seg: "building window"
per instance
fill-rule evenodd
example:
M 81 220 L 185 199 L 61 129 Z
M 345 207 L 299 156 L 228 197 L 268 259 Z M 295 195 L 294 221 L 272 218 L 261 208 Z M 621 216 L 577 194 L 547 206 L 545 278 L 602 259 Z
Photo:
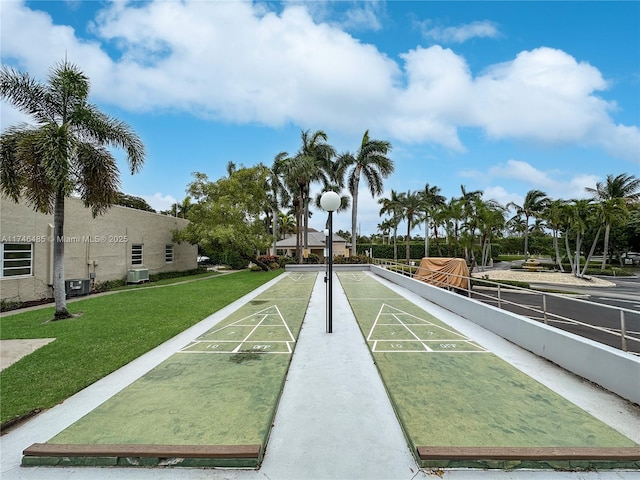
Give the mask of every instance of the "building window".
M 32 275 L 33 244 L 29 243 L 2 243 L 0 253 L 2 264 L 0 273 L 2 277 L 8 277 Z
M 165 263 L 172 263 L 173 261 L 174 249 L 173 251 L 174 246 L 172 245 L 166 245 L 165 248 Z
M 132 246 L 131 263 L 133 265 L 143 265 L 143 245 L 141 244 L 133 244 Z

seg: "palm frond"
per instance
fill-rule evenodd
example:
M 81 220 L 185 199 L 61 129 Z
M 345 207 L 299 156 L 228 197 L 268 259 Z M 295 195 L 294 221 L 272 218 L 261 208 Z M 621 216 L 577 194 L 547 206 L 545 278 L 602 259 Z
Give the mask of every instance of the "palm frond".
M 90 207 L 94 217 L 105 212 L 109 207 L 117 201 L 120 187 L 119 174 L 116 161 L 108 150 L 101 146 L 96 146 L 85 142 L 78 145 L 76 153 L 77 173 L 78 178 L 77 189 L 86 207 Z

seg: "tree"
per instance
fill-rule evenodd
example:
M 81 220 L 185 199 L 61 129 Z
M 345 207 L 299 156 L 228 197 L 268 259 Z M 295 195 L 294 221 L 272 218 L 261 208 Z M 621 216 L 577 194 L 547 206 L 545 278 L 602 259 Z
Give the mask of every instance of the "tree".
M 0 191 L 17 203 L 22 197 L 37 211 L 54 215 L 53 282 L 55 305 L 55 319 L 70 318 L 66 305 L 64 258 L 64 199 L 72 194 L 77 194 L 92 211 L 94 217 L 104 212 L 119 199 L 119 173 L 116 162 L 107 147 L 123 148 L 126 152 L 128 165 L 133 175 L 143 166 L 145 154 L 143 143 L 128 125 L 103 113 L 94 105 L 88 102 L 90 86 L 88 77 L 83 74 L 78 67 L 65 60 L 51 68 L 47 83 L 40 83 L 28 74 L 3 65 L 0 75 L 0 96 L 33 119 L 36 125 L 22 124 L 10 127 L 0 135 Z
M 363 176 L 372 197 L 380 196 L 383 192 L 383 179 L 388 177 L 394 170 L 393 161 L 387 156 L 391 149 L 391 143 L 386 141 L 370 139 L 368 129 L 364 134 L 359 148 L 355 155 L 349 152 L 341 155 L 339 159 L 339 163 L 350 169 L 347 180 L 349 189 L 352 199 L 352 225 L 351 232 L 357 232 L 357 215 L 359 186 L 360 178 Z M 356 236 L 354 233 L 351 245 L 351 255 L 356 256 Z
M 453 256 L 458 257 L 458 252 L 460 232 L 460 222 L 464 220 L 464 209 L 463 200 L 460 198 L 451 198 L 445 208 L 447 219 L 446 223 L 448 250 L 450 249 L 450 243 L 452 238 L 454 250 Z M 449 255 L 452 253 L 449 250 Z
M 505 208 L 497 202 L 493 200 L 483 201 L 479 199 L 476 209 L 481 238 L 481 268 L 487 267 L 491 248 L 491 240 L 500 234 L 504 228 L 505 224 L 504 214 Z
M 606 182 L 596 182 L 596 188 L 585 188 L 586 191 L 592 194 L 593 199 L 602 203 L 602 213 L 605 226 L 604 248 L 601 269 L 605 270 L 608 254 L 610 227 L 624 217 L 629 203 L 638 201 L 640 198 L 640 180 L 633 175 L 621 174 L 615 177 L 611 175 L 607 176 Z
M 518 205 L 513 202 L 507 203 L 507 208 L 515 207 L 517 216 L 524 216 L 525 220 L 524 241 L 524 248 L 525 262 L 529 257 L 528 247 L 529 219 L 532 217 L 536 218 L 540 216 L 549 202 L 549 200 L 545 192 L 538 190 L 529 190 L 526 195 L 522 205 Z
M 429 257 L 429 230 L 430 222 L 446 204 L 446 197 L 440 194 L 441 189 L 436 186 L 430 187 L 428 182 L 426 183 L 424 191 L 421 193 L 422 197 L 422 205 L 424 210 L 425 222 L 425 257 Z M 434 234 L 437 239 L 437 225 L 434 224 Z
M 422 220 L 421 215 L 422 196 L 421 196 L 420 192 L 414 192 L 408 191 L 400 195 L 401 214 L 401 218 L 405 220 L 407 224 L 407 235 L 405 239 L 406 245 L 406 260 L 408 264 L 410 261 L 410 233 L 414 226 Z
M 155 213 L 155 211 L 143 198 L 135 196 L 122 193 L 119 193 L 118 198 L 115 204 L 122 206 Z
M 290 201 L 290 197 L 280 175 L 284 163 L 288 157 L 287 152 L 280 152 L 275 157 L 272 166 L 269 170 L 267 181 L 267 185 L 269 209 L 267 212 L 267 230 L 270 222 L 272 224 L 273 246 L 273 252 L 276 253 L 276 243 L 279 239 L 279 234 L 278 230 L 280 225 L 280 208 L 288 205 Z
M 591 199 L 580 199 L 571 201 L 564 206 L 564 210 L 567 221 L 568 228 L 565 232 L 565 246 L 573 274 L 579 278 L 582 274 L 580 268 L 580 256 L 583 238 L 586 230 L 588 222 L 594 213 L 594 206 Z M 572 260 L 569 243 L 569 234 L 575 235 L 575 260 Z M 588 261 L 585 263 L 588 265 Z
M 562 259 L 560 255 L 558 238 L 558 234 L 563 228 L 566 222 L 564 209 L 565 201 L 561 200 L 554 200 L 549 202 L 546 208 L 542 214 L 543 217 L 546 221 L 547 226 L 552 230 L 553 240 L 553 245 L 555 256 L 555 261 L 561 272 L 564 272 L 564 268 L 562 264 Z
M 393 230 L 394 260 L 397 263 L 397 228 L 400 222 L 402 216 L 401 214 L 402 210 L 401 197 L 396 191 L 392 189 L 389 198 L 379 198 L 378 203 L 382 206 L 378 215 L 390 214 L 391 216 L 390 220 Z
M 329 183 L 327 176 L 328 165 L 335 153 L 335 149 L 327 143 L 328 135 L 322 130 L 318 130 L 310 135 L 309 130 L 301 132 L 301 146 L 294 159 L 306 168 L 301 172 L 304 180 L 304 188 L 301 190 L 303 195 L 303 216 L 301 224 L 303 227 L 303 248 L 308 249 L 308 235 L 309 205 L 311 198 L 310 189 L 312 182 L 321 182 L 325 184 Z
M 319 130 L 312 134 L 308 131 L 301 131 L 301 146 L 296 155 L 283 162 L 280 172 L 283 181 L 293 198 L 298 229 L 296 241 L 296 255 L 300 264 L 303 260 L 303 254 L 302 247 L 307 248 L 308 244 L 307 233 L 308 227 L 310 192 L 310 186 L 313 182 L 321 181 L 325 184 L 329 183 L 326 172 L 328 164 L 335 153 L 335 149 L 326 143 L 327 137 L 325 131 Z
M 458 199 L 462 210 L 462 221 L 463 233 L 462 237 L 465 253 L 465 259 L 467 263 L 473 267 L 476 262 L 473 248 L 475 240 L 475 233 L 478 221 L 476 207 L 481 200 L 483 192 L 479 190 L 467 192 L 465 185 L 461 185 L 461 197 Z
M 196 202 L 191 208 L 189 216 L 190 222 L 184 229 L 174 232 L 175 241 L 186 241 L 192 244 L 198 244 L 206 251 L 222 251 L 235 254 L 258 265 L 264 270 L 268 270 L 268 266 L 259 261 L 256 254 L 269 248 L 272 238 L 267 231 L 260 215 L 269 207 L 269 200 L 264 186 L 269 174 L 269 169 L 262 165 L 249 168 L 241 167 L 215 182 L 211 182 L 204 173 L 194 173 L 195 180 L 189 184 L 187 191 Z

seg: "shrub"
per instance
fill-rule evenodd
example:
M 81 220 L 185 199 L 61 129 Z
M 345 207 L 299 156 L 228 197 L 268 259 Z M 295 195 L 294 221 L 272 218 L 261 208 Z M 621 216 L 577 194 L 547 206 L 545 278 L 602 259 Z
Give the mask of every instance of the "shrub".
M 127 285 L 126 278 L 122 278 L 124 279 L 109 280 L 101 282 L 95 282 L 92 289 L 93 293 L 98 293 L 107 291 L 111 290 L 115 288 L 123 287 Z
M 288 264 L 293 264 L 298 263 L 296 259 L 292 257 L 280 256 L 279 261 L 280 268 L 284 268 Z
M 313 253 L 309 253 L 308 257 L 304 259 L 304 263 L 307 264 L 318 264 L 320 263 L 320 259 L 318 255 Z
M 275 255 L 265 255 L 257 257 L 257 261 L 258 260 L 263 263 L 269 265 L 273 263 L 279 263 L 279 256 Z

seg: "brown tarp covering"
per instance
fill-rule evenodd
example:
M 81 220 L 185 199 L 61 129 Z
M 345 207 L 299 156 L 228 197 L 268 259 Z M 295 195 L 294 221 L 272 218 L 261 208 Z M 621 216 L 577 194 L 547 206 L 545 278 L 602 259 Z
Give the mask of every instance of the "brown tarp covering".
M 468 284 L 469 271 L 464 259 L 456 258 L 428 257 L 430 258 L 422 258 L 420 265 L 413 278 L 441 287 L 450 288 L 468 289 Z

